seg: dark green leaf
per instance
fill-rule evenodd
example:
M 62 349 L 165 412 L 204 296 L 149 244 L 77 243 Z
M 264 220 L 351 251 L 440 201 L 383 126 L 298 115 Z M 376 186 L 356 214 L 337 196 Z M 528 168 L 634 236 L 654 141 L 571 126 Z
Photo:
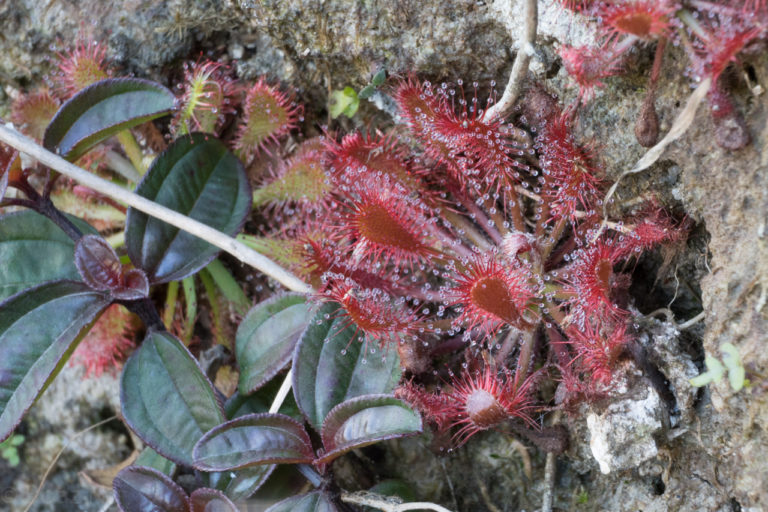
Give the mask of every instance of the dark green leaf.
M 289 294 L 272 298 L 258 304 L 251 309 L 238 328 L 236 336 L 236 357 L 240 368 L 239 391 L 243 393 L 252 393 L 271 379 L 290 361 L 296 342 L 310 320 L 310 306 L 303 295 Z
M 258 464 L 279 463 L 307 463 L 315 459 L 310 439 L 302 425 L 288 416 L 265 413 L 245 416 L 225 423 L 213 429 L 200 439 L 194 450 L 195 468 L 205 471 L 224 471 L 242 468 Z
M 319 432 L 327 413 L 337 405 L 354 397 L 371 394 L 384 394 L 392 392 L 401 375 L 399 356 L 393 348 L 384 352 L 377 350 L 374 355 L 369 352 L 375 347 L 369 344 L 367 352 L 355 336 L 355 325 L 344 328 L 347 319 L 333 317 L 340 305 L 326 302 L 318 311 L 298 342 L 293 362 L 293 390 L 298 405 L 312 426 Z
M 238 512 L 237 507 L 224 494 L 217 490 L 202 488 L 196 490 L 190 495 L 189 502 L 189 512 Z
M 104 79 L 82 90 L 65 103 L 59 110 L 47 128 L 43 140 L 44 147 L 71 161 L 75 160 L 96 144 L 123 130 L 167 114 L 174 108 L 175 100 L 174 95 L 167 89 L 159 84 L 145 80 L 133 78 Z
M 26 210 L 0 216 L 0 282 L 0 300 L 26 289 L 48 282 L 63 279 L 80 280 L 80 276 L 73 260 L 74 242 L 54 222 L 31 210 Z M 72 216 L 67 217 L 84 233 L 97 234 L 96 230 L 84 221 Z
M 188 512 L 189 503 L 185 492 L 167 476 L 152 468 L 136 466 L 129 466 L 118 473 L 113 482 L 115 500 L 119 508 L 124 512 Z
M 371 81 L 371 84 L 375 86 L 379 86 L 383 84 L 385 82 L 386 78 L 386 70 L 384 69 L 380 69 L 374 76 Z
M 278 503 L 269 508 L 264 512 L 337 512 L 337 508 L 329 498 L 321 491 L 315 491 L 310 493 L 289 498 Z
M 203 479 L 207 481 L 209 486 L 217 489 L 223 492 L 231 499 L 236 501 L 247 499 L 263 485 L 272 473 L 276 466 L 273 463 L 268 465 L 259 465 L 241 469 L 236 471 L 202 473 Z
M 140 438 L 160 454 L 174 462 L 186 465 L 192 465 L 192 449 L 204 433 L 225 420 L 211 384 L 202 372 L 197 362 L 181 342 L 167 332 L 151 331 L 138 350 L 127 360 L 121 379 L 121 397 L 122 411 L 125 421 Z
M 134 466 L 143 466 L 152 468 L 161 472 L 172 477 L 176 470 L 177 465 L 173 462 L 164 457 L 149 447 L 145 447 L 134 462 Z
M 157 157 L 135 192 L 140 195 L 230 235 L 234 235 L 241 227 L 250 211 L 251 192 L 242 163 L 220 141 L 205 134 L 195 133 L 177 139 L 166 151 Z M 132 262 L 148 274 L 151 282 L 158 283 L 181 279 L 197 271 L 209 263 L 220 249 L 186 232 L 134 209 L 129 208 L 126 221 L 126 246 Z
M 369 85 L 360 90 L 358 94 L 358 98 L 361 99 L 367 99 L 373 95 L 373 94 L 376 90 L 375 86 L 371 85 Z
M 109 303 L 109 298 L 103 294 L 92 290 L 83 283 L 68 281 L 60 281 L 43 285 L 18 294 L 0 304 L 0 346 L 3 352 L 0 362 L 0 442 L 8 437 L 37 397 L 53 379 L 71 354 L 85 329 Z
M 348 451 L 384 440 L 416 434 L 422 431 L 421 417 L 402 401 L 387 395 L 369 395 L 355 398 L 338 405 L 328 414 L 323 424 L 321 435 L 326 453 L 318 461 L 327 463 Z

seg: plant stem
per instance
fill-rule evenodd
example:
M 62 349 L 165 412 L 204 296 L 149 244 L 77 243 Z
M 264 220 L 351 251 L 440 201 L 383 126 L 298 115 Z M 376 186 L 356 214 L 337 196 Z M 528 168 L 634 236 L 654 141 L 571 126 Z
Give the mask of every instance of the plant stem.
M 503 118 L 516 101 L 521 91 L 522 83 L 529 66 L 530 59 L 535 51 L 534 45 L 536 38 L 538 19 L 538 0 L 526 0 L 524 16 L 525 23 L 524 30 L 524 39 L 520 44 L 520 48 L 515 58 L 510 77 L 501 99 L 497 103 L 487 110 L 483 116 L 483 122 L 492 122 L 495 118 Z
M 197 296 L 195 286 L 194 276 L 188 276 L 182 280 L 182 288 L 184 293 L 185 303 L 185 315 L 182 333 L 182 339 L 187 346 L 190 344 L 197 315 Z
M 143 154 L 133 134 L 128 130 L 124 130 L 116 134 L 116 137 L 120 143 L 129 159 L 140 176 L 143 176 L 146 172 L 143 162 Z
M 7 127 L 0 125 L 0 140 L 22 152 L 34 157 L 43 164 L 89 187 L 118 201 L 194 235 L 231 254 L 236 258 L 278 281 L 290 290 L 302 293 L 313 293 L 313 288 L 271 260 L 231 237 L 209 226 L 122 188 L 106 180 L 100 178 L 74 165 L 40 146 L 32 140 Z
M 179 285 L 179 281 L 171 281 L 168 285 L 165 304 L 165 308 L 163 314 L 163 321 L 166 326 L 171 326 L 173 323 L 178 295 Z

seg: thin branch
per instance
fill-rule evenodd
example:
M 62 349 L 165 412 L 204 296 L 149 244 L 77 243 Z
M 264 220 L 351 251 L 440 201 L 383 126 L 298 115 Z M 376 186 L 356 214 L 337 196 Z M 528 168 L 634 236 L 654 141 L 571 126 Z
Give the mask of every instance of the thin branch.
M 5 126 L 0 125 L 0 140 L 36 159 L 43 164 L 81 183 L 98 192 L 194 235 L 229 253 L 236 258 L 278 281 L 290 290 L 305 293 L 312 293 L 312 288 L 297 277 L 268 258 L 222 232 L 113 184 L 78 167 L 40 146 L 32 140 Z
M 524 31 L 524 39 L 521 43 L 514 62 L 508 83 L 500 100 L 486 111 L 483 117 L 484 122 L 490 122 L 497 118 L 503 118 L 515 103 L 522 89 L 522 84 L 528 69 L 531 57 L 535 52 L 534 46 L 536 38 L 538 19 L 538 11 L 537 0 L 526 0 L 524 18 L 525 22 Z
M 658 160 L 668 145 L 683 135 L 691 125 L 700 104 L 711 87 L 711 78 L 706 78 L 695 90 L 688 99 L 685 106 L 675 120 L 670 130 L 662 140 L 648 150 L 632 168 L 622 173 L 608 191 L 603 201 L 603 221 L 600 228 L 594 236 L 593 241 L 597 239 L 608 224 L 607 217 L 607 209 L 610 199 L 614 194 L 621 180 L 628 175 L 638 173 L 648 168 Z
M 541 512 L 552 512 L 556 466 L 556 455 L 552 452 L 548 452 L 546 457 L 545 470 L 545 489 L 542 501 L 542 505 Z
M 673 312 L 668 308 L 660 308 L 644 316 L 651 317 L 663 314 L 666 318 L 666 320 L 674 325 L 677 330 L 684 330 L 689 328 L 706 318 L 706 313 L 703 311 L 688 320 L 681 323 L 676 322 Z
M 283 382 L 270 407 L 268 412 L 273 414 L 278 412 L 283 403 L 291 389 L 292 383 L 292 369 L 290 369 L 286 375 Z
M 400 503 L 398 498 L 387 497 L 368 492 L 363 491 L 354 493 L 342 493 L 341 498 L 343 502 L 366 506 L 375 508 L 384 512 L 401 512 L 413 510 L 432 510 L 438 512 L 451 512 L 450 510 L 437 504 L 426 502 L 420 502 Z
M 56 454 L 46 470 L 36 491 L 32 498 L 24 510 L 24 512 L 28 512 L 36 501 L 50 473 L 65 450 L 78 438 L 84 434 L 118 418 L 115 416 L 111 416 L 78 432 L 71 437 L 67 441 Z

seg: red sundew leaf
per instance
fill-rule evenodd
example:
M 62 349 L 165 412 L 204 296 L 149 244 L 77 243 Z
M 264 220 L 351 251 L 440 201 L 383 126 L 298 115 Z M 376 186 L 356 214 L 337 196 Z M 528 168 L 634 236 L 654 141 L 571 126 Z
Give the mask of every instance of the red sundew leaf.
M 405 148 L 401 147 L 392 135 L 373 135 L 356 132 L 344 136 L 339 144 L 330 138 L 326 139 L 326 148 L 332 157 L 329 163 L 334 172 L 334 178 L 343 183 L 366 179 L 371 175 L 383 174 L 397 181 L 412 192 L 421 192 L 422 186 L 419 177 L 409 162 L 406 161 L 407 155 Z
M 295 104 L 290 96 L 274 87 L 267 84 L 265 78 L 261 77 L 248 91 L 246 98 L 243 104 L 244 115 L 234 145 L 237 150 L 248 159 L 260 151 L 266 151 L 269 145 L 276 142 L 281 137 L 297 127 L 302 110 L 301 106 Z
M 652 39 L 664 36 L 670 32 L 671 28 L 670 16 L 674 14 L 676 7 L 666 5 L 664 1 L 656 0 L 637 0 L 630 2 L 617 3 L 600 10 L 601 21 L 609 38 L 616 38 L 623 33 L 645 39 Z
M 587 321 L 583 328 L 572 327 L 567 330 L 568 340 L 574 347 L 584 369 L 588 371 L 594 383 L 605 385 L 610 384 L 618 357 L 623 351 L 626 344 L 629 340 L 625 325 L 604 322 L 599 327 Z
M 576 47 L 565 45 L 560 48 L 559 54 L 568 73 L 579 86 L 579 96 L 582 101 L 587 101 L 593 97 L 596 89 L 603 86 L 603 79 L 616 75 L 621 71 L 620 55 L 616 55 L 613 47 L 592 47 L 584 46 Z
M 105 61 L 106 55 L 106 47 L 95 41 L 80 40 L 71 51 L 56 54 L 60 61 L 58 65 L 59 72 L 53 75 L 57 85 L 57 89 L 64 98 L 70 97 L 85 88 L 101 80 L 108 79 L 110 74 L 107 69 Z
M 24 134 L 38 141 L 42 140 L 47 126 L 58 110 L 60 106 L 60 102 L 57 98 L 53 97 L 47 89 L 43 89 L 32 93 L 22 95 L 13 102 L 11 113 L 11 120 L 19 129 Z
M 567 113 L 562 113 L 549 121 L 536 139 L 536 143 L 543 175 L 542 180 L 542 195 L 546 198 L 551 216 L 558 219 L 563 217 L 574 221 L 577 210 L 588 210 L 593 206 L 599 195 L 601 180 L 597 176 L 597 170 L 592 164 L 589 152 L 577 144 L 573 135 Z
M 338 200 L 338 206 L 344 210 L 339 216 L 340 225 L 335 234 L 338 239 L 353 241 L 351 259 L 366 266 L 389 265 L 412 267 L 438 254 L 437 250 L 432 247 L 428 231 L 429 209 L 417 198 L 410 197 L 405 189 L 395 183 L 390 183 L 386 180 L 371 180 L 364 183 L 357 183 L 354 190 L 344 194 L 344 200 Z
M 429 82 L 421 83 L 415 80 L 409 80 L 401 83 L 394 94 L 401 114 L 406 120 L 412 132 L 421 143 L 426 154 L 435 161 L 454 167 L 451 148 L 448 141 L 441 138 L 433 129 L 435 124 L 444 119 L 443 108 L 441 104 L 444 100 L 441 96 L 436 95 Z
M 457 298 L 453 305 L 461 305 L 463 309 L 458 321 L 467 324 L 467 329 L 478 328 L 490 334 L 505 324 L 521 327 L 529 326 L 524 314 L 527 305 L 535 296 L 534 290 L 528 282 L 527 271 L 522 268 L 510 268 L 501 264 L 494 256 L 485 254 L 471 261 L 464 272 L 458 275 L 456 279 L 457 283 L 453 291 Z
M 402 304 L 398 305 L 392 297 L 381 289 L 370 289 L 357 287 L 347 279 L 339 279 L 329 278 L 327 282 L 327 288 L 321 296 L 322 300 L 338 303 L 340 307 L 333 317 L 345 320 L 343 327 L 354 326 L 356 330 L 355 335 L 362 333 L 366 338 L 366 342 L 370 340 L 378 343 L 384 349 L 391 342 L 398 342 L 404 337 L 417 335 L 420 329 L 425 329 L 417 314 L 409 308 Z
M 282 161 L 272 173 L 267 182 L 253 192 L 253 208 L 264 206 L 276 210 L 289 205 L 296 205 L 308 213 L 315 210 L 322 210 L 328 205 L 331 185 L 322 160 L 323 154 L 318 151 L 302 151 L 298 155 Z
M 613 299 L 614 291 L 620 283 L 620 276 L 614 272 L 614 266 L 629 256 L 627 249 L 613 239 L 598 239 L 595 243 L 577 250 L 571 256 L 571 264 L 567 267 L 563 277 L 564 285 L 564 292 L 574 294 L 569 303 L 575 324 L 583 327 L 587 318 L 591 316 L 604 317 L 615 320 L 627 316 L 627 312 L 614 303 Z
M 223 63 L 207 60 L 190 64 L 184 63 L 184 71 L 183 92 L 180 100 L 180 104 L 172 122 L 173 131 L 178 134 L 188 133 L 192 131 L 199 131 L 209 133 L 217 133 L 226 115 L 235 112 L 236 96 L 239 88 L 229 75 Z

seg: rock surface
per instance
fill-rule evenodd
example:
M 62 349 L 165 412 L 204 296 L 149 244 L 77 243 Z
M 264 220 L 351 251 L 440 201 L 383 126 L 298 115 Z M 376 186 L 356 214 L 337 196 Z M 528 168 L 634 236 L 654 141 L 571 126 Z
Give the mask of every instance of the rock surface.
M 659 194 L 663 204 L 683 209 L 698 225 L 686 247 L 648 294 L 635 294 L 642 313 L 675 299 L 672 308 L 681 323 L 703 307 L 707 318 L 679 336 L 647 335 L 645 343 L 674 392 L 681 419 L 673 434 L 653 437 L 657 453 L 634 468 L 610 461 L 612 473 L 603 477 L 590 453 L 588 429 L 572 424 L 574 441 L 582 450 L 560 459 L 555 506 L 575 510 L 760 510 L 768 507 L 768 390 L 763 378 L 768 368 L 765 334 L 768 330 L 768 135 L 766 95 L 741 84 L 734 94 L 754 141 L 744 150 L 729 152 L 714 146 L 712 122 L 703 106 L 689 131 L 669 148 L 655 166 L 622 182 L 617 198 L 624 201 L 648 192 Z M 252 77 L 265 73 L 298 87 L 302 98 L 316 113 L 325 111 L 329 89 L 364 85 L 379 66 L 405 77 L 412 73 L 440 80 L 467 79 L 504 84 L 516 46 L 521 1 L 433 0 L 325 0 L 173 0 L 59 1 L 11 0 L 0 4 L 0 117 L 8 111 L 7 93 L 41 82 L 51 71 L 50 56 L 84 36 L 107 42 L 109 57 L 123 70 L 167 82 L 180 71 L 180 63 L 206 51 L 234 62 L 241 76 Z M 393 443 L 388 467 L 417 483 L 422 496 L 461 510 L 533 509 L 541 505 L 543 457 L 531 450 L 532 481 L 525 475 L 523 458 L 502 435 L 490 434 L 445 457 L 432 456 L 422 440 Z M 0 465 L 0 504 L 16 511 L 30 497 L 51 456 L 68 436 L 116 410 L 114 380 L 97 388 L 66 372 L 49 389 L 27 419 L 29 441 L 23 449 L 24 471 L 16 474 Z M 634 121 L 641 105 L 651 54 L 642 48 L 634 53 L 628 68 L 643 70 L 607 80 L 607 86 L 579 115 L 579 137 L 596 141 L 595 152 L 611 179 L 632 166 L 645 150 L 634 140 Z M 64 456 L 33 510 L 72 510 L 59 507 L 62 493 L 82 510 L 97 510 L 103 501 L 80 483 L 75 473 L 89 465 L 110 465 L 127 455 L 127 441 L 121 433 L 89 434 Z M 567 102 L 575 96 L 554 52 L 558 43 L 581 44 L 591 36 L 581 24 L 546 0 L 542 2 L 540 49 L 532 66 L 533 74 Z M 691 389 L 686 382 L 700 367 L 704 352 L 719 357 L 719 347 L 729 341 L 738 348 L 752 386 L 735 394 L 725 380 L 704 390 Z M 685 64 L 678 49 L 671 48 L 663 70 L 656 102 L 664 134 L 692 90 L 683 74 Z M 768 58 L 764 53 L 742 63 L 756 85 L 768 88 Z M 661 297 L 655 306 L 640 307 L 645 295 Z

